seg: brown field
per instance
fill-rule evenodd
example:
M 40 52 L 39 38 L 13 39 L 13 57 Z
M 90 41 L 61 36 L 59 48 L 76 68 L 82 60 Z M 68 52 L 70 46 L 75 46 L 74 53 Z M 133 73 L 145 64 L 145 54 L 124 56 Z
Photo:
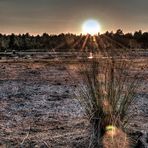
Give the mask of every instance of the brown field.
M 0 147 L 5 148 L 16 148 L 20 147 L 29 148 L 47 148 L 45 147 L 52 148 L 79 148 L 88 147 L 89 131 L 89 124 L 79 103 L 77 99 L 74 98 L 73 92 L 77 85 L 73 82 L 69 76 L 67 69 L 71 70 L 73 74 L 78 72 L 73 70 L 78 64 L 71 64 L 48 62 L 28 62 L 4 61 L 0 63 Z M 144 134 L 148 133 L 148 69 L 147 65 L 148 61 L 145 57 L 145 59 L 135 59 L 135 64 L 133 64 L 133 67 L 129 72 L 130 75 L 140 71 L 139 76 L 141 79 L 137 93 L 135 102 L 131 108 L 129 112 L 135 115 L 131 123 L 130 129 L 135 132 L 139 131 Z

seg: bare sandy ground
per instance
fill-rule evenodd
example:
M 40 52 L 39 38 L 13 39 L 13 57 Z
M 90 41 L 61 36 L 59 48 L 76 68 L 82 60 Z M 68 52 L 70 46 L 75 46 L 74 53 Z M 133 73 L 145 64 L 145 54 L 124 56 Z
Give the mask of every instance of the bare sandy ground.
M 84 117 L 84 113 L 78 101 L 74 98 L 73 91 L 77 86 L 76 84 L 72 83 L 71 79 L 65 67 L 70 67 L 66 65 L 56 64 L 52 64 L 45 62 L 39 62 L 35 63 L 30 62 L 26 63 L 22 62 L 6 62 L 8 63 L 2 62 L 4 63 L 0 63 L 0 147 L 5 148 L 17 148 L 21 147 L 28 148 L 47 148 L 45 147 L 54 148 L 80 148 L 87 147 L 89 129 L 88 120 Z M 143 77 L 139 85 L 139 89 L 137 91 L 137 96 L 135 102 L 131 108 L 131 112 L 135 114 L 135 115 L 131 124 L 131 129 L 136 131 L 140 131 L 144 133 L 148 133 L 148 70 L 146 66 L 147 64 L 145 60 L 140 62 L 136 63 L 136 69 L 131 70 L 131 74 L 137 71 L 141 70 L 141 74 L 139 76 Z M 145 67 L 144 72 L 141 68 Z M 73 66 L 70 66 L 71 71 Z
M 76 86 L 71 83 L 65 68 L 60 65 L 52 65 L 45 63 L 4 63 L 0 65 L 1 70 L 0 75 L 0 139 L 1 147 L 41 147 L 76 147 L 78 144 L 79 146 L 85 141 L 87 132 L 87 121 L 83 117 L 83 113 L 81 108 L 78 102 L 72 95 L 72 89 Z

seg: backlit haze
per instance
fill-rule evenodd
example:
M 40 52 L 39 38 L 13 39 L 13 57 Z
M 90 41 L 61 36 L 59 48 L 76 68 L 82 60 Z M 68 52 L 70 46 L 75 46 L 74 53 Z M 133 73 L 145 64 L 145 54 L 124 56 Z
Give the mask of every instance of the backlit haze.
M 135 30 L 139 30 L 148 31 L 148 0 L 0 0 L 0 33 L 7 34 L 15 33 L 16 34 L 29 32 L 29 33 L 34 35 L 39 34 L 46 32 L 50 34 L 71 33 L 78 34 L 83 33 L 82 25 L 88 20 L 97 20 L 101 27 L 102 28 L 98 30 L 102 33 L 106 31 L 115 31 L 120 28 L 125 32 L 134 32 Z

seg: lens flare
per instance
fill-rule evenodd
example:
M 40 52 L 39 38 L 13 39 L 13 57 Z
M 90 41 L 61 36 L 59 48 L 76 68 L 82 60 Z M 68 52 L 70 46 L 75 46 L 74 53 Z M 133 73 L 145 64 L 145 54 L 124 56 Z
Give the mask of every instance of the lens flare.
M 118 128 L 113 125 L 110 125 L 106 127 L 106 131 L 102 139 L 103 147 L 104 148 L 122 148 L 120 147 L 125 148 L 129 148 L 130 146 L 130 140 L 125 132 L 122 131 L 122 129 Z
M 86 20 L 88 21 L 84 22 L 83 27 L 82 25 L 83 34 L 87 34 L 94 35 L 100 32 L 101 31 L 101 27 L 98 21 L 94 20 Z

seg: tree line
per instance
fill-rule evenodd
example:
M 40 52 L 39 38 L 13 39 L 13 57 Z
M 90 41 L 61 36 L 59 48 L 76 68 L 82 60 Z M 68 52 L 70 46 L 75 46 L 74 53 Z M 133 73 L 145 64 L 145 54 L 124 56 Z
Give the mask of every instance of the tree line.
M 68 33 L 68 34 L 50 35 L 46 33 L 41 34 L 43 35 L 38 35 L 34 36 L 29 34 L 30 33 L 16 35 L 14 34 L 9 35 L 1 34 L 0 35 L 0 50 L 1 52 L 14 51 L 12 50 L 19 51 L 33 51 L 31 50 L 40 51 L 72 51 L 79 51 L 84 50 L 88 51 L 95 48 L 102 49 L 113 49 L 117 48 L 134 49 L 144 49 L 148 48 L 148 32 L 143 32 L 140 30 L 133 33 L 126 33 L 126 34 L 120 29 L 118 29 L 115 33 L 111 32 L 107 32 L 103 34 L 99 34 L 92 37 L 91 35 L 81 35 L 83 34 L 77 35 Z

